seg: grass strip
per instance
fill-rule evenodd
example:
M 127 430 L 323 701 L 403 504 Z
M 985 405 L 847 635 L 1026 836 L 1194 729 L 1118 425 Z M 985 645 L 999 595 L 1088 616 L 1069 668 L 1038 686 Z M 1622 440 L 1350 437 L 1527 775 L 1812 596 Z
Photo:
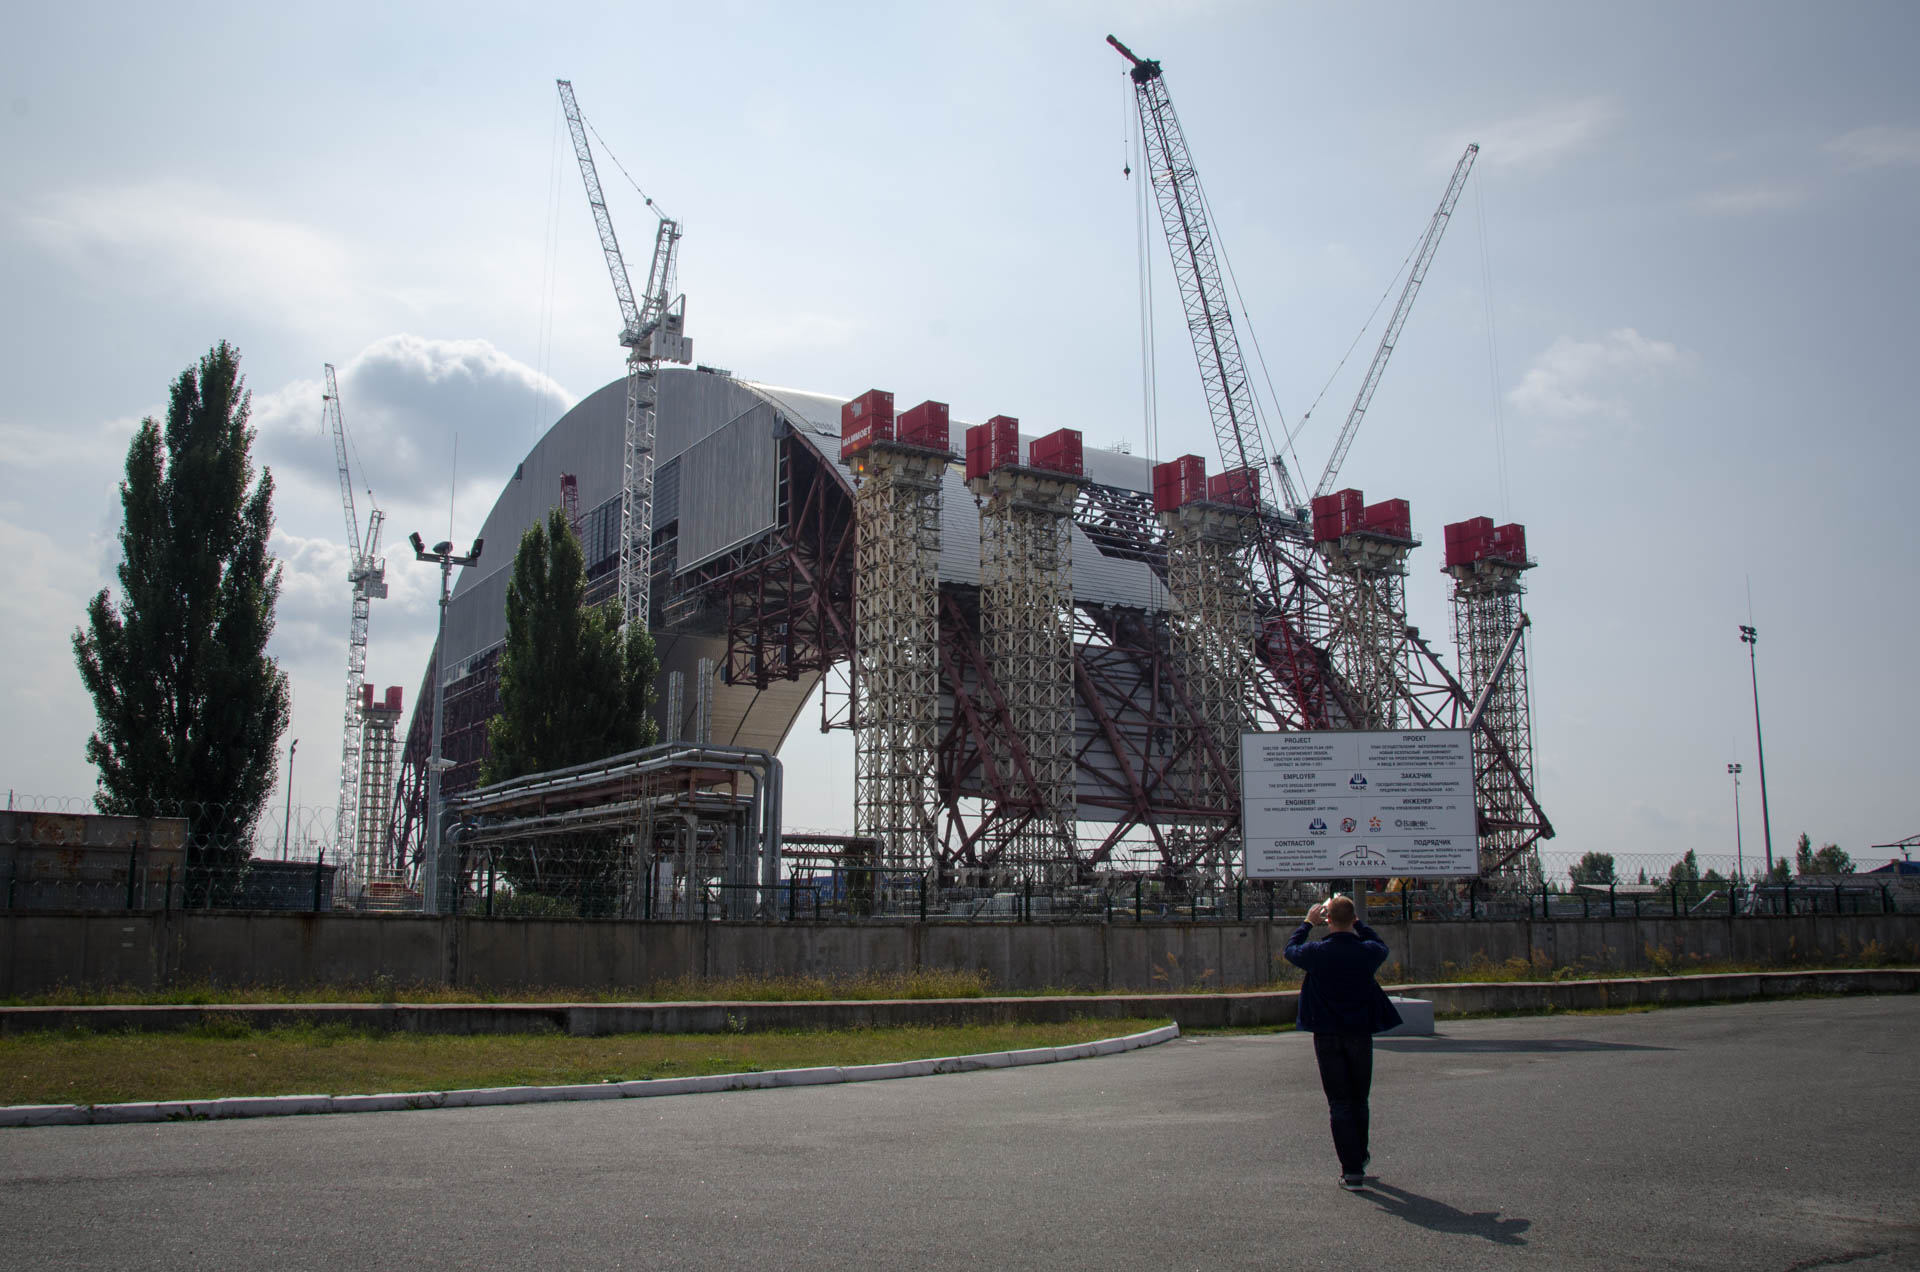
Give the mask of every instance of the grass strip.
M 0 1038 L 0 1104 L 102 1103 L 294 1094 L 360 1094 L 518 1085 L 547 1085 L 706 1075 L 831 1065 L 857 1065 L 1078 1043 L 1139 1032 L 1165 1024 L 1165 1020 L 1077 1020 L 1059 1023 L 772 1032 L 745 1034 L 570 1036 L 557 1033 L 465 1036 L 365 1032 L 340 1025 L 298 1026 L 253 1032 L 243 1022 L 215 1021 L 183 1033 L 42 1032 Z

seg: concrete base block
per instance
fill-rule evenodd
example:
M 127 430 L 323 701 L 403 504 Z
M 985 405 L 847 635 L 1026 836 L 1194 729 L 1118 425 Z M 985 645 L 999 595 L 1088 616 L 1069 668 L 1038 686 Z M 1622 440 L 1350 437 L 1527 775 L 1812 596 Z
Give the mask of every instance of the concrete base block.
M 1435 1032 L 1434 1006 L 1431 1001 L 1391 996 L 1389 1000 L 1402 1017 L 1402 1024 L 1378 1036 L 1433 1036 Z

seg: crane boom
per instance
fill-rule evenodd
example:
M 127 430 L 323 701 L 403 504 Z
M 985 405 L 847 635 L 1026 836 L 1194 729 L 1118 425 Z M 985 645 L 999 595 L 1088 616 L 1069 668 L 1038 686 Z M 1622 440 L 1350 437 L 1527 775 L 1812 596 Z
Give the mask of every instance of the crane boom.
M 370 628 L 370 601 L 388 596 L 383 560 L 377 555 L 385 515 L 369 494 L 370 510 L 364 536 L 358 522 L 335 367 L 324 364 L 324 411 L 333 437 L 350 547 L 348 580 L 352 587 L 352 613 L 349 636 L 347 689 L 343 726 L 341 780 L 335 831 L 336 850 L 363 872 L 368 869 L 375 847 L 373 840 L 384 827 L 360 827 L 361 739 L 360 706 Z
M 559 94 L 575 148 L 576 156 L 622 317 L 620 343 L 628 349 L 627 406 L 623 458 L 618 580 L 621 621 L 647 624 L 650 618 L 651 526 L 656 397 L 654 383 L 660 361 L 691 362 L 691 341 L 684 336 L 684 298 L 673 295 L 674 256 L 681 229 L 675 220 L 661 214 L 645 293 L 635 296 L 605 201 L 583 120 L 570 81 L 557 80 Z
M 341 416 L 335 368 L 329 363 L 324 365 L 324 411 L 333 439 L 351 551 L 351 560 L 356 566 L 361 555 L 360 536 L 350 474 L 343 422 Z
M 1226 465 L 1265 470 L 1267 462 L 1243 358 L 1234 327 L 1195 168 L 1158 62 L 1140 58 L 1110 34 L 1106 41 L 1130 61 L 1151 176 L 1222 461 Z M 1284 508 L 1291 511 L 1302 503 L 1282 456 L 1272 459 Z
M 1322 476 L 1314 492 L 1316 497 L 1327 495 L 1336 481 L 1338 473 L 1385 369 L 1411 307 L 1462 191 L 1479 149 L 1478 144 L 1469 144 L 1457 164 L 1445 193 L 1431 220 L 1417 252 L 1409 276 L 1355 401 L 1343 426 Z

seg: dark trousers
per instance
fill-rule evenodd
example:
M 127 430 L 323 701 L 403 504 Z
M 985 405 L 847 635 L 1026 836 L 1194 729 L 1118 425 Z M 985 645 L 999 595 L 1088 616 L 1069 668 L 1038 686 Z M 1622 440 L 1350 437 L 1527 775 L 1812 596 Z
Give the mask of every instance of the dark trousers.
M 1369 1099 L 1373 1062 L 1372 1038 L 1370 1034 L 1316 1033 L 1313 1041 L 1323 1088 L 1328 1102 L 1332 1136 L 1343 1173 L 1361 1173 L 1368 1155 Z

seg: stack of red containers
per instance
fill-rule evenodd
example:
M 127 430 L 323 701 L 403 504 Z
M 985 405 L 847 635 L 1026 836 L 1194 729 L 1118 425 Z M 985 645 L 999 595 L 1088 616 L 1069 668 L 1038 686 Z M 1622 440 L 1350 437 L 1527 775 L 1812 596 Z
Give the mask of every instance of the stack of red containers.
M 1019 463 L 1018 421 L 1014 417 L 994 416 L 984 424 L 970 427 L 966 432 L 966 479 L 971 482 L 1003 467 Z
M 1483 557 L 1491 543 L 1494 525 L 1489 517 L 1479 517 L 1447 525 L 1444 530 L 1445 548 L 1445 567 L 1449 568 L 1470 563 Z
M 876 443 L 892 440 L 894 420 L 893 394 L 887 391 L 871 389 L 842 406 L 842 458 L 846 459 Z
M 1493 530 L 1487 555 L 1517 564 L 1524 564 L 1526 560 L 1525 527 L 1516 523 L 1497 527 Z
M 949 446 L 949 404 L 929 400 L 907 410 L 897 417 L 894 439 L 902 444 L 939 450 L 947 450 Z
M 1207 479 L 1207 496 L 1208 501 L 1255 509 L 1259 502 L 1260 483 L 1258 469 L 1249 466 L 1228 470 Z
M 1337 539 L 1361 526 L 1363 513 L 1364 497 L 1358 489 L 1348 488 L 1329 495 L 1314 498 L 1311 503 L 1314 542 L 1325 542 Z
M 1361 520 L 1362 527 L 1370 531 L 1403 540 L 1412 538 L 1409 502 L 1402 498 L 1382 501 L 1364 508 Z
M 1029 463 L 1031 467 L 1077 476 L 1083 473 L 1083 452 L 1082 435 L 1078 430 L 1064 428 L 1035 440 L 1030 446 Z
M 1205 497 L 1207 488 L 1204 460 L 1200 456 L 1188 455 L 1155 466 L 1152 471 L 1154 506 L 1156 512 L 1171 511 L 1191 501 Z

